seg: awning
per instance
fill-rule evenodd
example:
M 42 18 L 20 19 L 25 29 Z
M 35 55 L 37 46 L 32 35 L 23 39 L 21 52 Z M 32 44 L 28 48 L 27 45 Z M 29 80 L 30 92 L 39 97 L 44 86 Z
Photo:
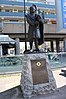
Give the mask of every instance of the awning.
M 15 44 L 16 43 L 15 40 L 14 40 L 7 35 L 0 35 L 0 44 Z

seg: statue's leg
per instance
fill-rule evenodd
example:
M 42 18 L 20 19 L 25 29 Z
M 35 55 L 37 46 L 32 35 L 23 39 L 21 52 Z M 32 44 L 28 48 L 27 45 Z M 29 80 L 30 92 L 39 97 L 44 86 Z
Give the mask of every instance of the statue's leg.
M 35 46 L 37 52 L 39 50 L 38 45 L 38 39 L 35 39 Z
M 30 41 L 30 51 L 32 49 L 33 41 Z

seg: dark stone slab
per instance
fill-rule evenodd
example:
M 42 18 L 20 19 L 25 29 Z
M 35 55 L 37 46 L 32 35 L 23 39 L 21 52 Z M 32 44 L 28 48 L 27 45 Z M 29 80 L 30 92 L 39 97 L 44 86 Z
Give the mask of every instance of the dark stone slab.
M 49 82 L 47 69 L 46 64 L 46 60 L 44 59 L 34 59 L 36 60 L 31 60 L 32 73 L 33 83 L 34 85 L 38 84 L 47 83 Z

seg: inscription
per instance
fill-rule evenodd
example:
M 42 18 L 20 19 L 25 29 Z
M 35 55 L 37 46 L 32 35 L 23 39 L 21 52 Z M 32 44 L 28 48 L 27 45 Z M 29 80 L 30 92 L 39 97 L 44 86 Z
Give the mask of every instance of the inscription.
M 47 69 L 46 66 L 46 60 L 44 59 L 38 59 L 34 60 L 31 60 L 32 73 L 33 83 L 34 85 L 38 84 L 47 83 L 49 82 Z

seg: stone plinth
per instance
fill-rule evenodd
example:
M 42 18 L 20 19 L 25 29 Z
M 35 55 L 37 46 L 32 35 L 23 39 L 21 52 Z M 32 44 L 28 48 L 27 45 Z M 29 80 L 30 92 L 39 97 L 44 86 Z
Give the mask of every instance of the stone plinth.
M 46 53 L 39 53 L 35 54 L 25 54 L 24 57 L 23 66 L 21 80 L 21 85 L 20 83 L 22 91 L 25 98 L 30 97 L 37 95 L 50 93 L 56 90 L 57 89 L 55 80 L 52 73 L 50 66 L 49 61 L 46 55 L 44 54 Z

